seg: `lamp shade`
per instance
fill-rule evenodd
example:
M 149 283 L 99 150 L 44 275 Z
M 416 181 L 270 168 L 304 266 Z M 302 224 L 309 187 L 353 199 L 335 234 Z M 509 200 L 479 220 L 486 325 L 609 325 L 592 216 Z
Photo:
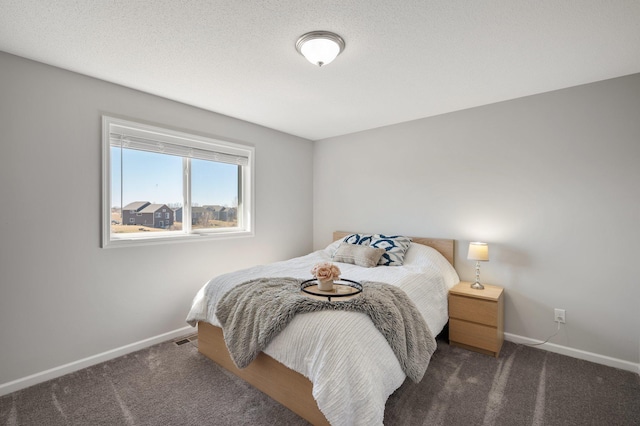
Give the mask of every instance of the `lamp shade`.
M 484 261 L 488 261 L 489 259 L 488 247 L 487 243 L 479 242 L 472 242 L 469 244 L 468 255 L 468 260 Z
M 314 31 L 303 35 L 299 38 L 296 44 L 297 51 L 305 57 L 311 63 L 320 67 L 331 62 L 341 53 L 345 46 L 344 40 L 336 34 L 325 31 Z

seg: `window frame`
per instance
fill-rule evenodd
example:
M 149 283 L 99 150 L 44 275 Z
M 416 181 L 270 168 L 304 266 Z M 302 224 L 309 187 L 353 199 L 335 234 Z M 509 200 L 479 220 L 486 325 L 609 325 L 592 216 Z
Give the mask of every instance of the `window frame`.
M 254 235 L 255 216 L 254 212 L 255 186 L 254 171 L 255 157 L 255 147 L 213 138 L 129 120 L 103 115 L 102 122 L 102 248 L 124 247 L 140 245 L 159 244 L 226 238 L 249 237 Z M 189 157 L 178 155 L 182 160 L 183 168 L 182 199 L 183 231 L 165 231 L 128 234 L 111 234 L 111 199 L 112 195 L 111 156 L 112 129 L 126 129 L 127 134 L 138 135 L 147 135 L 160 143 L 165 143 L 224 156 L 237 156 L 246 157 L 246 165 L 239 164 L 239 191 L 237 211 L 239 224 L 235 227 L 223 228 L 200 228 L 192 229 L 191 218 L 191 170 Z M 189 225 L 184 225 L 186 217 Z

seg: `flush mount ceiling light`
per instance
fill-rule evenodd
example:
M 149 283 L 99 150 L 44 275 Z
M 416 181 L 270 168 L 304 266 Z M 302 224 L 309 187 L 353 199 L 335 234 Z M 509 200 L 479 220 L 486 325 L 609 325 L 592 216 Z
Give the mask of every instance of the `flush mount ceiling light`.
M 296 43 L 296 50 L 310 62 L 320 67 L 333 61 L 345 48 L 345 42 L 341 37 L 334 33 L 326 31 L 315 31 L 304 34 L 300 37 Z

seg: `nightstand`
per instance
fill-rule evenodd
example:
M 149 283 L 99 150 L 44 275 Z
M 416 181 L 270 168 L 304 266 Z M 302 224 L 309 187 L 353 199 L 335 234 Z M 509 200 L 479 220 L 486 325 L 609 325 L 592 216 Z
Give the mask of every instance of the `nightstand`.
M 504 300 L 502 287 L 485 284 L 483 290 L 472 289 L 469 282 L 461 282 L 449 290 L 449 338 L 450 344 L 474 351 L 498 357 L 504 338 Z

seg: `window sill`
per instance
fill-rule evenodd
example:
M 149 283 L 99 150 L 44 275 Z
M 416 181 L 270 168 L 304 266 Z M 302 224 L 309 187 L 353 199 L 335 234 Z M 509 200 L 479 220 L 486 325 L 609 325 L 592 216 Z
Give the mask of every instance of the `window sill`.
M 169 235 L 165 234 L 156 236 L 152 236 L 146 235 L 143 237 L 125 236 L 112 239 L 108 241 L 103 241 L 102 248 L 114 248 L 151 245 L 174 243 L 179 243 L 201 241 L 208 241 L 222 239 L 239 238 L 254 237 L 254 231 L 234 230 L 235 231 L 208 233 L 210 232 L 195 233 L 189 234 Z

